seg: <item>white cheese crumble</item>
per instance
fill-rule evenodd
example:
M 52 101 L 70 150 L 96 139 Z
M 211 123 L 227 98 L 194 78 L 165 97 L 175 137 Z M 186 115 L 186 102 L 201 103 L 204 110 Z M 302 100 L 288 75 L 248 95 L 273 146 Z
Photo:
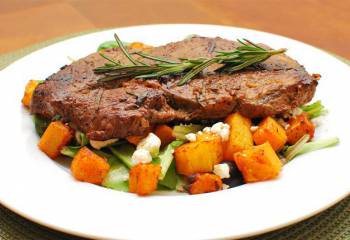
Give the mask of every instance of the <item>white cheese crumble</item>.
M 211 132 L 211 127 L 206 127 L 201 131 L 206 132 Z
M 152 157 L 149 151 L 144 149 L 139 149 L 135 150 L 131 158 L 131 161 L 133 165 L 136 165 L 140 163 L 150 163 L 152 161 Z
M 152 157 L 156 157 L 158 155 L 161 144 L 161 140 L 154 134 L 153 133 L 149 133 L 147 137 L 141 140 L 139 144 L 137 145 L 137 149 L 143 149 L 149 151 Z
M 196 134 L 192 133 L 188 133 L 190 134 L 186 134 L 185 136 L 188 141 L 192 142 L 196 141 L 197 138 Z
M 251 129 L 250 127 L 251 132 L 253 132 L 257 131 L 259 127 L 257 126 L 251 126 Z
M 226 184 L 222 184 L 222 189 L 225 190 L 230 188 L 230 186 Z
M 218 122 L 210 127 L 205 127 L 202 131 L 198 131 L 195 135 L 195 133 L 190 133 L 185 135 L 186 139 L 190 141 L 191 142 L 193 142 L 197 140 L 197 136 L 199 136 L 203 134 L 204 133 L 213 133 L 218 135 L 221 137 L 222 141 L 226 141 L 229 139 L 230 131 L 230 126 L 227 124 L 222 122 Z
M 113 138 L 115 139 L 104 140 L 106 141 L 100 141 L 90 140 L 90 145 L 94 148 L 98 150 L 100 150 L 102 148 L 114 143 L 118 141 L 118 138 Z
M 211 128 L 210 132 L 218 134 L 221 137 L 223 141 L 227 141 L 229 138 L 230 131 L 230 127 L 229 125 L 222 122 L 217 122 L 219 123 L 215 123 Z
M 214 165 L 214 171 L 213 169 L 214 174 L 215 174 L 221 178 L 229 178 L 230 176 L 230 169 L 228 165 L 229 164 L 224 163 L 220 164 Z

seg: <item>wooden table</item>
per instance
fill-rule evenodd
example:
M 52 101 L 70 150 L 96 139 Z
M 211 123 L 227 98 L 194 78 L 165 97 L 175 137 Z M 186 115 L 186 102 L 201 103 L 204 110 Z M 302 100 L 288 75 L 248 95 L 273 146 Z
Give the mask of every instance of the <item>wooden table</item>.
M 140 0 L 136 1 L 126 0 L 0 0 L 0 55 L 42 41 L 76 32 L 84 31 L 99 28 L 115 27 L 144 24 L 161 23 L 202 23 L 228 25 L 256 29 L 283 35 L 303 41 L 316 46 L 336 53 L 350 59 L 350 0 L 243 0 Z

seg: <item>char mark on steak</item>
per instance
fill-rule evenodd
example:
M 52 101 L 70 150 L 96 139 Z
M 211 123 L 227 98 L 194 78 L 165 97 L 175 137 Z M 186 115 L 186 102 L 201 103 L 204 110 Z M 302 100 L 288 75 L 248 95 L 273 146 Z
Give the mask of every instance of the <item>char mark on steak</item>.
M 56 115 L 60 115 L 64 121 L 71 123 L 93 140 L 105 140 L 113 138 L 124 138 L 131 135 L 142 135 L 149 131 L 154 125 L 173 122 L 185 122 L 205 120 L 219 120 L 233 112 L 238 111 L 250 118 L 257 118 L 282 114 L 310 101 L 314 95 L 317 84 L 317 77 L 309 75 L 302 66 L 285 54 L 276 55 L 263 62 L 242 71 L 230 74 L 220 73 L 213 73 L 220 65 L 214 65 L 207 69 L 207 75 L 199 76 L 186 85 L 177 87 L 178 77 L 170 77 L 159 80 L 147 80 L 135 79 L 115 80 L 103 83 L 98 81 L 101 76 L 94 73 L 93 69 L 104 64 L 106 60 L 100 57 L 98 53 L 94 53 L 67 66 L 49 77 L 44 83 L 39 85 L 33 95 L 31 106 L 31 113 L 50 119 Z M 186 58 L 213 57 L 216 51 L 231 51 L 237 47 L 239 43 L 219 38 L 194 37 L 194 38 L 149 49 L 147 53 L 152 55 L 175 60 L 181 57 Z M 105 51 L 106 55 L 123 63 L 129 63 L 119 49 L 111 49 Z M 152 63 L 151 59 L 146 62 Z

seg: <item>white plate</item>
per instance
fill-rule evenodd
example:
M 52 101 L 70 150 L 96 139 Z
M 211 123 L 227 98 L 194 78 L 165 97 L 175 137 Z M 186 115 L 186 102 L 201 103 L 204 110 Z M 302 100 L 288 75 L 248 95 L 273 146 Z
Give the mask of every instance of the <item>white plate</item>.
M 300 42 L 276 35 L 250 30 L 230 27 L 206 25 L 152 25 L 123 28 L 90 34 L 61 42 L 35 52 L 15 62 L 0 73 L 1 92 L 0 97 L 0 108 L 2 112 L 0 120 L 1 145 L 0 164 L 0 202 L 12 210 L 29 219 L 58 230 L 87 237 L 114 239 L 191 239 L 234 238 L 252 235 L 269 231 L 291 224 L 311 216 L 329 207 L 344 198 L 350 191 L 350 163 L 349 158 L 350 140 L 348 128 L 349 110 L 350 68 L 335 58 L 318 49 Z M 275 48 L 285 47 L 289 49 L 288 54 L 304 64 L 309 72 L 322 74 L 315 99 L 321 99 L 330 111 L 326 124 L 318 132 L 321 138 L 330 135 L 340 136 L 341 142 L 339 146 L 303 155 L 284 167 L 280 178 L 274 181 L 250 184 L 224 191 L 200 195 L 160 196 L 140 197 L 130 194 L 115 191 L 73 180 L 68 170 L 47 157 L 37 149 L 38 138 L 35 133 L 30 115 L 21 106 L 20 100 L 22 96 L 25 84 L 30 79 L 44 79 L 64 65 L 69 63 L 68 57 L 79 58 L 95 51 L 99 43 L 112 39 L 116 31 L 124 41 L 141 41 L 153 45 L 158 45 L 182 39 L 189 34 L 199 34 L 205 36 L 219 36 L 230 39 L 247 38 L 256 42 L 266 43 Z

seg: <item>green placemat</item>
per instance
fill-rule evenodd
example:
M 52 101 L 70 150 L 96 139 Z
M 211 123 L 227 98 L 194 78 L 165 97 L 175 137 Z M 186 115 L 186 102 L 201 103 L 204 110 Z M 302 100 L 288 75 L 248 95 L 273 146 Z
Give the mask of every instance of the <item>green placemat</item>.
M 311 218 L 291 226 L 272 232 L 258 236 L 246 239 L 247 240 L 321 240 L 350 240 L 350 196 L 338 203 L 338 204 L 323 212 Z M 25 219 L 0 205 L 0 240 L 21 240 L 25 239 L 46 240 L 81 240 L 82 238 L 72 236 L 47 228 Z M 93 32 L 95 31 L 88 31 L 77 33 L 43 42 L 8 54 L 0 55 L 0 69 L 2 69 L 12 62 L 38 49 L 42 48 L 59 41 L 84 34 Z M 350 61 L 340 57 L 336 57 L 350 65 Z

